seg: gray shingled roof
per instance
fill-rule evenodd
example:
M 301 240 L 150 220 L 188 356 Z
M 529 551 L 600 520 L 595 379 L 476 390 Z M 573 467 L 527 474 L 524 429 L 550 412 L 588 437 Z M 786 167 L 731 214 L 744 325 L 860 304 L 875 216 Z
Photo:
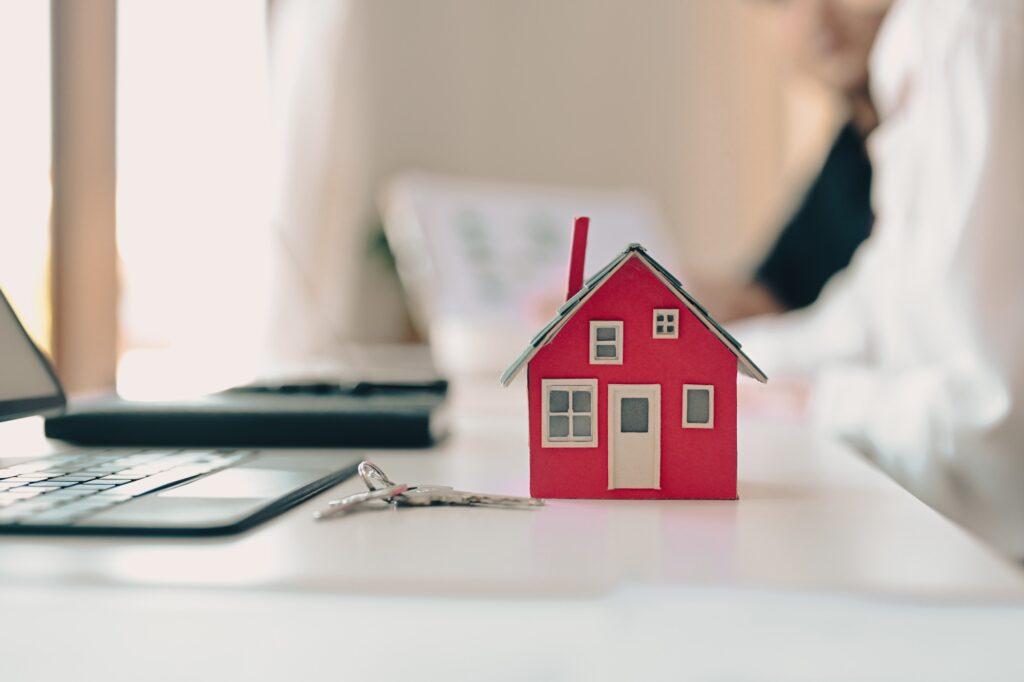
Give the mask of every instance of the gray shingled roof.
M 708 329 L 712 331 L 727 348 L 737 356 L 740 372 L 763 383 L 767 383 L 767 375 L 741 350 L 741 344 L 728 331 L 712 318 L 706 309 L 687 292 L 673 275 L 648 254 L 640 244 L 633 243 L 595 274 L 585 281 L 579 292 L 569 299 L 558 309 L 557 313 L 533 338 L 529 345 L 503 373 L 500 380 L 503 385 L 507 386 L 540 348 L 551 340 L 590 294 L 602 285 L 609 275 L 629 258 L 635 256 L 654 271 Z

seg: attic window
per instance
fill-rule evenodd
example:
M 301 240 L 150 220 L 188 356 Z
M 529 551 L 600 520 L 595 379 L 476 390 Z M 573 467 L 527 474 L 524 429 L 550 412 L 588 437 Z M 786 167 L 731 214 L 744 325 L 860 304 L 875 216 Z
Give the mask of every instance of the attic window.
M 597 403 L 596 399 L 597 379 L 554 379 L 542 381 L 543 408 L 542 413 L 543 446 L 548 447 L 597 447 Z
M 673 339 L 678 338 L 679 328 L 679 309 L 655 309 L 653 312 L 653 338 L 658 339 Z
M 714 387 L 710 385 L 688 385 L 683 385 L 683 415 L 682 424 L 683 428 L 713 429 L 714 425 Z
M 590 364 L 622 364 L 622 341 L 623 323 L 619 321 L 590 321 Z

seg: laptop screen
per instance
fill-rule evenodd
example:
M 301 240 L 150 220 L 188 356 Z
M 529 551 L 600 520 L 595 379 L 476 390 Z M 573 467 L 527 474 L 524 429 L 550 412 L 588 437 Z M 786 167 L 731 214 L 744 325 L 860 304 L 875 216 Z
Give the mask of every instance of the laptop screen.
M 48 362 L 37 349 L 24 330 L 3 294 L 0 291 L 0 421 L 41 412 L 64 405 L 64 398 L 61 387 Z

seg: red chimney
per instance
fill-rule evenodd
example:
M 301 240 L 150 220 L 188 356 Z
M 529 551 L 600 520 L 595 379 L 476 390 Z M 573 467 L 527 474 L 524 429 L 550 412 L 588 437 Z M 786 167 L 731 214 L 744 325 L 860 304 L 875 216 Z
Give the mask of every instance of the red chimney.
M 574 227 L 570 258 L 566 300 L 571 299 L 583 286 L 584 269 L 589 223 L 589 217 L 577 217 L 574 222 Z

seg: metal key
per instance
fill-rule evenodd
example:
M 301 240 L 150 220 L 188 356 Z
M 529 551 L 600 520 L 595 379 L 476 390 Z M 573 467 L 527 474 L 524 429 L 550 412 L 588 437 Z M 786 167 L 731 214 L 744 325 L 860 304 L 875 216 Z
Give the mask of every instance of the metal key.
M 383 500 L 389 502 L 396 496 L 406 491 L 409 486 L 402 484 L 395 484 L 384 488 L 373 489 L 328 502 L 328 506 L 314 514 L 315 519 L 320 520 L 343 515 L 372 500 Z
M 504 507 L 511 508 L 524 508 L 542 506 L 544 501 L 536 498 L 511 496 L 493 495 L 454 490 L 451 486 L 429 485 L 410 485 L 406 491 L 388 501 L 404 506 L 455 505 Z M 363 461 L 358 468 L 359 474 L 368 487 L 373 490 L 379 490 L 396 484 L 377 466 L 370 461 Z
M 395 497 L 392 501 L 400 506 L 419 506 L 442 505 L 469 506 L 482 506 L 512 508 L 530 508 L 544 505 L 544 500 L 537 498 L 486 494 L 455 490 L 445 486 L 421 486 L 411 488 Z

